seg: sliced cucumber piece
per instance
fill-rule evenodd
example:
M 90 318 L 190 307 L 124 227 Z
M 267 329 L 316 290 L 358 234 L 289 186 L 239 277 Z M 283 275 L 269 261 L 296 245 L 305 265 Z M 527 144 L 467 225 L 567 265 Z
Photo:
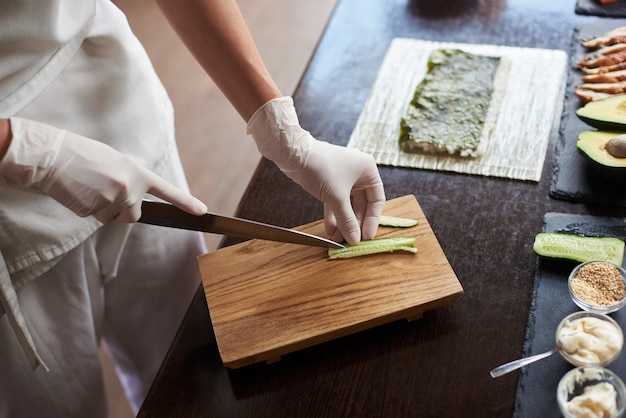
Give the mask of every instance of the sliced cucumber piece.
M 417 220 L 406 218 L 381 215 L 379 219 L 379 226 L 387 226 L 401 228 L 406 228 L 414 226 L 418 224 Z
M 330 259 L 342 259 L 381 253 L 400 251 L 405 251 L 413 253 L 417 252 L 415 245 L 416 239 L 412 237 L 392 237 L 390 238 L 383 238 L 368 240 L 364 240 L 355 245 L 348 245 L 344 248 L 329 248 L 328 253 Z
M 551 258 L 566 259 L 581 262 L 597 260 L 600 261 L 608 261 L 620 266 L 623 262 L 625 245 L 624 241 L 617 238 L 607 237 L 593 237 L 562 233 L 538 233 L 535 238 L 533 249 L 536 254 L 543 257 Z

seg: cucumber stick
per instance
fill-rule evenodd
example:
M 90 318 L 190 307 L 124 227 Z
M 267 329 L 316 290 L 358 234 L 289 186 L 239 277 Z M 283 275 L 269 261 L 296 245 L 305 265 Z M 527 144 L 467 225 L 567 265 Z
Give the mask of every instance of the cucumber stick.
M 391 238 L 383 238 L 368 240 L 364 240 L 355 245 L 348 245 L 344 248 L 339 249 L 333 248 L 329 248 L 328 253 L 330 259 L 342 259 L 381 253 L 400 251 L 405 251 L 413 253 L 417 252 L 415 245 L 416 239 L 412 237 L 393 237 Z
M 417 220 L 405 218 L 381 215 L 379 219 L 379 226 L 387 226 L 401 228 L 406 228 L 414 226 L 418 224 Z
M 597 260 L 608 261 L 620 266 L 623 264 L 625 242 L 617 238 L 607 237 L 594 237 L 584 236 L 562 233 L 538 233 L 535 238 L 533 249 L 536 254 L 543 257 L 551 258 L 566 259 L 581 262 Z

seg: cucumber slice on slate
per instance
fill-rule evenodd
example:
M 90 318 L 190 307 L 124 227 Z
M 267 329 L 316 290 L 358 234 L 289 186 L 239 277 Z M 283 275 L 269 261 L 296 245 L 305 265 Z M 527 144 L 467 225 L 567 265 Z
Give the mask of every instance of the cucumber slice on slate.
M 548 258 L 564 259 L 581 262 L 592 261 L 596 260 L 601 261 L 608 261 L 620 266 L 623 264 L 625 242 L 617 238 L 607 237 L 595 237 L 585 236 L 563 233 L 540 233 L 535 236 L 533 250 L 537 255 Z

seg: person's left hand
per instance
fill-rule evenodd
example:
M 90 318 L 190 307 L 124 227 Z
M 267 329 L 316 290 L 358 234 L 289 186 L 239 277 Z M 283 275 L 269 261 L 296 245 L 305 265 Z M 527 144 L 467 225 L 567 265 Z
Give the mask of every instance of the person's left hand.
M 356 244 L 362 239 L 370 239 L 374 238 L 385 201 L 383 184 L 373 157 L 356 149 L 343 147 L 317 140 L 308 132 L 300 127 L 291 97 L 283 97 L 267 103 L 253 115 L 248 124 L 248 132 L 253 136 L 261 154 L 275 163 L 288 176 L 309 193 L 324 203 L 326 232 L 339 242 L 343 239 L 351 244 Z
M 295 170 L 291 170 L 286 174 L 313 196 L 324 202 L 325 222 L 326 232 L 340 242 L 342 238 L 351 244 L 357 243 L 362 239 L 370 239 L 374 238 L 385 201 L 383 186 L 373 157 L 356 149 L 343 147 L 316 140 L 307 132 L 308 139 L 300 138 L 309 142 L 310 151 L 305 162 Z

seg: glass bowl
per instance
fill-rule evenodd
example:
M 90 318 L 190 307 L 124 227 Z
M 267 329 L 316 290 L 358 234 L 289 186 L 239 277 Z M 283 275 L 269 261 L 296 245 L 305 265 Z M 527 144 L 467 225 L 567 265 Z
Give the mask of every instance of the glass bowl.
M 575 366 L 606 366 L 614 361 L 621 353 L 623 346 L 623 332 L 619 324 L 609 316 L 587 311 L 578 311 L 563 318 L 556 329 L 556 341 L 562 345 L 559 351 L 563 358 Z
M 602 280 L 602 274 L 601 270 L 595 273 L 592 280 L 585 280 L 585 285 L 582 290 L 580 284 L 576 285 L 576 279 L 581 269 L 587 270 L 596 263 L 602 263 L 608 266 L 615 268 L 621 278 L 622 286 L 626 289 L 626 271 L 621 267 L 609 262 L 603 261 L 589 261 L 580 264 L 571 271 L 568 280 L 568 285 L 569 293 L 571 298 L 577 306 L 584 310 L 604 314 L 608 314 L 620 310 L 626 303 L 626 291 L 624 291 L 621 300 L 610 305 L 606 305 L 599 302 L 595 303 L 594 299 L 598 296 L 606 297 L 608 293 L 594 290 L 594 280 Z M 587 294 L 585 297 L 585 291 Z
M 571 370 L 562 377 L 557 386 L 557 400 L 560 410 L 564 417 L 569 418 L 584 416 L 589 416 L 582 413 L 575 413 L 576 408 L 581 408 L 581 404 L 585 405 L 584 399 L 594 392 L 601 397 L 602 400 L 613 406 L 608 410 L 612 410 L 612 414 L 607 416 L 614 418 L 623 416 L 626 408 L 626 388 L 622 380 L 613 372 L 604 368 L 591 366 L 589 367 L 578 367 Z M 602 396 L 608 390 L 608 394 L 612 393 L 611 386 L 615 392 L 615 396 Z M 601 413 L 596 416 L 604 416 Z

